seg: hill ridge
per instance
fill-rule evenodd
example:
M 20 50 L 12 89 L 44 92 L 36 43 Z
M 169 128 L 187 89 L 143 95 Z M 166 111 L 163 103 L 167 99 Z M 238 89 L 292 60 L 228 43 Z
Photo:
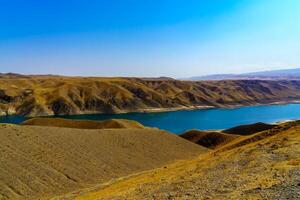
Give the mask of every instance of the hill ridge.
M 153 128 L 146 128 L 142 129 L 134 128 L 108 129 L 84 129 L 64 128 L 23 125 L 12 125 L 0 124 L 0 200 L 13 199 L 13 200 L 30 199 L 46 199 L 96 184 L 105 182 L 134 173 L 159 167 L 178 160 L 188 159 L 198 155 L 207 151 L 207 149 L 191 143 L 173 134 Z
M 113 113 L 136 112 L 156 112 L 169 110 L 192 109 L 207 108 L 243 106 L 274 103 L 299 102 L 300 97 L 300 81 L 290 81 L 286 80 L 278 81 L 250 80 L 204 81 L 183 81 L 168 79 L 110 78 L 95 78 L 44 76 L 28 76 L 30 77 L 0 78 L 0 115 L 12 115 L 37 116 L 60 115 L 85 114 L 92 113 Z
M 116 199 L 183 199 L 191 200 L 196 199 L 300 199 L 299 191 L 300 165 L 299 155 L 300 151 L 300 121 L 282 124 L 278 127 L 241 138 L 245 143 L 234 140 L 223 147 L 217 149 L 189 160 L 176 162 L 167 166 L 142 173 L 112 182 L 105 185 L 100 185 L 90 190 L 87 188 L 79 192 L 68 194 L 64 197 L 76 197 L 77 200 L 90 200 L 97 199 L 101 200 Z M 255 140 L 248 140 L 253 137 Z
M 113 119 L 100 121 L 88 120 L 74 120 L 59 118 L 32 118 L 21 123 L 21 125 L 39 126 L 58 127 L 68 128 L 87 129 L 114 129 L 135 128 L 139 128 L 137 129 L 145 128 L 143 125 L 137 122 L 132 120 L 122 119 Z

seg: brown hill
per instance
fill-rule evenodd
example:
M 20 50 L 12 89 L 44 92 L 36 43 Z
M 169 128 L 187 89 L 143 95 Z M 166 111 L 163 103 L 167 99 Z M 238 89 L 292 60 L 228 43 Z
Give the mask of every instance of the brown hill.
M 224 133 L 232 134 L 245 135 L 249 135 L 263 131 L 271 129 L 277 126 L 277 125 L 268 124 L 260 122 L 258 123 L 257 123 L 246 125 L 237 126 L 232 128 L 221 131 Z
M 277 127 L 279 125 L 275 125 L 258 122 L 253 124 L 237 126 L 232 128 L 220 131 L 204 131 L 194 130 L 188 131 L 180 135 L 180 137 L 181 137 L 195 143 L 208 148 L 215 149 L 216 147 L 220 147 L 228 143 L 229 143 L 235 139 L 240 138 L 240 139 L 245 138 L 242 136 L 250 135 Z
M 282 133 L 280 132 L 284 132 L 287 130 L 300 127 L 300 120 L 298 121 L 291 121 L 282 123 L 275 126 L 273 127 L 275 128 L 268 129 L 264 131 L 258 132 L 254 134 L 250 135 L 246 137 L 241 137 L 236 140 L 233 142 L 223 146 L 220 150 L 221 151 L 225 149 L 231 149 L 235 148 L 249 144 L 259 142 L 257 141 L 263 140 L 270 137 Z
M 86 129 L 109 129 L 130 128 L 144 128 L 144 126 L 139 123 L 135 121 L 122 119 L 114 119 L 102 121 L 81 120 L 74 120 L 58 118 L 33 118 L 23 122 L 22 125 L 44 126 L 57 127 L 73 128 Z
M 14 114 L 30 116 L 53 115 L 92 113 L 110 113 L 169 110 L 184 109 L 189 109 L 203 107 L 228 107 L 240 105 L 250 105 L 279 102 L 288 102 L 300 99 L 300 80 L 290 81 L 285 80 L 279 81 L 247 80 L 205 81 L 191 82 L 193 81 L 182 81 L 163 78 L 153 79 L 125 78 L 95 78 L 50 76 L 23 76 L 17 75 L 11 76 L 8 75 L 4 76 L 0 76 L 0 114 Z
M 181 135 L 179 136 L 181 137 L 195 143 L 208 148 L 215 149 L 215 148 L 228 143 L 237 138 L 241 136 L 236 135 L 232 135 L 215 131 L 208 131 L 190 130 L 192 131 L 188 131 Z
M 64 197 L 77 197 L 76 200 L 111 199 L 186 199 L 190 200 L 199 199 L 291 199 L 300 199 L 300 186 L 299 182 L 300 178 L 300 121 L 281 124 L 277 127 L 251 135 L 241 137 L 214 151 L 203 154 L 196 158 L 186 161 L 177 162 L 164 167 L 131 176 L 102 185 L 101 184 L 96 186 L 65 195 Z
M 142 129 L 138 128 L 132 129 L 99 129 L 95 130 L 34 126 L 7 125 L 3 124 L 0 127 L 0 200 L 11 199 L 48 199 L 53 196 L 67 193 L 82 188 L 116 179 L 127 175 L 162 166 L 179 159 L 188 159 L 207 151 L 208 150 L 197 145 L 189 142 L 175 135 L 157 129 L 147 128 Z

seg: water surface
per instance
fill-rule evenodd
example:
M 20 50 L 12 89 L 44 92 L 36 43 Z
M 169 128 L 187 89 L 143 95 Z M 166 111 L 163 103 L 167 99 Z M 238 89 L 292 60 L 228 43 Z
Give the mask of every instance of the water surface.
M 157 127 L 164 130 L 167 130 L 174 133 L 181 133 L 187 130 L 194 129 L 208 130 L 209 129 L 224 129 L 239 125 L 258 122 L 273 123 L 278 121 L 296 119 L 300 119 L 300 104 L 289 104 L 285 105 L 275 105 L 255 106 L 230 109 L 217 109 L 195 110 L 153 113 L 138 113 L 116 114 L 91 114 L 83 115 L 61 116 L 60 117 L 71 119 L 103 120 L 110 119 L 126 119 L 135 120 L 146 126 Z M 20 116 L 0 117 L 0 123 L 13 123 L 17 124 L 27 119 Z

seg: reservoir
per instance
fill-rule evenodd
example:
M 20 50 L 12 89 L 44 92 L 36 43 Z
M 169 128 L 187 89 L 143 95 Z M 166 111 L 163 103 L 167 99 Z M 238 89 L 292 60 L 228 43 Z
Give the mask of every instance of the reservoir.
M 300 104 L 287 104 L 285 105 L 269 105 L 257 106 L 243 107 L 231 109 L 216 109 L 194 110 L 186 110 L 169 112 L 149 113 L 137 113 L 115 114 L 89 114 L 81 115 L 59 116 L 60 117 L 70 119 L 96 120 L 117 119 L 128 119 L 137 121 L 146 126 L 155 127 L 178 134 L 182 133 L 187 130 L 194 129 L 206 130 L 211 129 L 224 129 L 233 127 L 238 125 L 254 123 L 258 122 L 273 123 L 284 120 L 289 120 L 300 119 Z M 27 119 L 27 118 L 20 116 L 0 116 L 0 123 L 12 123 L 17 124 Z

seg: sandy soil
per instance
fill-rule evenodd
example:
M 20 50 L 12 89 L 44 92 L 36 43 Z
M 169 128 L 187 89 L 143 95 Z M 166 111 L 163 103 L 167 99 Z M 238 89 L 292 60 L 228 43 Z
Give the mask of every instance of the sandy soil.
M 21 123 L 22 125 L 39 126 L 59 127 L 68 128 L 89 129 L 114 129 L 135 128 L 145 128 L 143 125 L 137 122 L 132 120 L 120 119 L 113 119 L 101 121 L 85 120 L 74 120 L 59 118 L 32 118 Z
M 139 129 L 107 129 L 95 130 L 32 126 L 23 126 L 2 124 L 0 127 L 0 199 L 45 199 L 97 184 L 109 181 L 135 173 L 156 168 L 178 160 L 189 159 L 208 150 L 191 143 L 175 135 L 156 129 L 149 128 Z

